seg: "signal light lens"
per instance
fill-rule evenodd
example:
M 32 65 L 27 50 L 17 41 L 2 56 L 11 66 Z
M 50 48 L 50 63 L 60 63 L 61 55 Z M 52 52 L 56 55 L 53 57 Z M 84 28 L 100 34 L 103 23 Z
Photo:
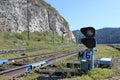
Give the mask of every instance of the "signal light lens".
M 88 48 L 94 48 L 96 46 L 96 42 L 94 38 L 85 38 L 81 39 L 81 42 Z
M 87 28 L 82 28 L 81 31 L 86 37 L 94 37 L 95 35 L 95 29 L 92 27 L 85 27 Z

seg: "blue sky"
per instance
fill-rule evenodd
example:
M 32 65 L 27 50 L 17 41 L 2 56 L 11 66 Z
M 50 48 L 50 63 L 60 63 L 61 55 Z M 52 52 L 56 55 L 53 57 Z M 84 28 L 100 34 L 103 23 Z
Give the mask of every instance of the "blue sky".
M 120 0 L 44 0 L 48 3 L 51 4 L 52 7 L 56 8 L 56 9 L 60 14 L 62 16 L 66 19 L 69 24 L 70 28 L 70 30 L 75 30 L 79 29 L 83 27 L 93 26 L 96 29 L 98 29 L 106 27 L 120 27 Z

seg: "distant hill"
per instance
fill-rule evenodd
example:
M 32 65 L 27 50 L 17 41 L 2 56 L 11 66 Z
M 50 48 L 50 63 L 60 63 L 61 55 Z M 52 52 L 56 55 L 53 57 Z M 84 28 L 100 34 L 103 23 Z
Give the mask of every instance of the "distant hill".
M 96 34 L 95 38 L 98 44 L 120 44 L 120 28 L 104 28 L 96 30 Z M 79 30 L 75 30 L 74 32 L 73 30 L 74 37 L 75 35 L 76 41 L 77 43 L 81 41 L 80 40 L 83 36 L 81 32 Z
M 76 31 L 72 31 L 75 37 L 76 41 L 76 43 L 80 43 L 80 39 L 83 37 L 82 33 L 78 30 L 74 30 Z

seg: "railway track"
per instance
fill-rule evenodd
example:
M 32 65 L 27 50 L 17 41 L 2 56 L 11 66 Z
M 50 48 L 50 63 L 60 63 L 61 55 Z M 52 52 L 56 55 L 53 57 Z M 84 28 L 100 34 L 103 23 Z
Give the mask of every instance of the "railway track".
M 22 52 L 36 50 L 34 51 L 41 50 L 50 49 L 48 48 L 22 48 L 20 49 L 12 49 L 4 50 L 0 50 L 0 54 L 8 54 L 21 53 Z M 55 46 L 55 48 L 69 48 L 74 47 L 76 46 Z
M 17 77 L 23 75 L 27 74 L 26 71 L 26 66 L 28 65 L 23 65 L 25 66 L 21 66 L 16 68 L 8 69 L 10 70 L 1 71 L 0 74 L 1 75 L 7 76 L 7 78 L 12 80 Z M 68 54 L 59 55 L 53 58 L 49 58 L 48 61 L 49 65 L 54 64 L 54 63 L 59 61 L 65 58 L 69 58 L 70 57 L 78 54 L 78 51 L 73 52 Z
M 24 57 L 19 57 L 19 58 L 12 58 L 12 59 L 8 59 L 8 62 L 7 65 L 4 65 L 4 67 L 1 66 L 0 71 L 3 71 L 14 67 L 18 67 L 19 66 L 25 65 L 28 64 L 29 62 L 28 60 L 30 59 L 35 59 L 35 58 L 44 58 L 44 57 L 50 57 L 50 56 L 54 56 L 60 53 L 61 54 L 61 53 L 64 53 L 66 50 L 63 51 L 55 51 L 55 52 L 50 52 L 50 53 L 42 53 L 43 54 L 31 55 L 31 56 L 24 56 Z M 9 66 L 9 64 L 12 64 L 13 66 L 10 67 L 7 67 L 7 66 Z M 26 62 L 27 60 L 28 62 L 23 64 L 24 61 Z M 5 67 L 6 66 L 6 67 Z
M 116 45 L 107 45 L 113 48 L 118 50 L 119 52 L 120 50 L 120 46 Z
M 66 51 L 68 50 L 61 51 L 60 49 L 59 51 L 47 53 L 39 54 L 32 55 L 28 56 L 24 56 L 10 59 L 4 59 L 8 61 L 4 63 L 6 64 L 7 63 L 8 64 L 17 62 L 24 61 L 34 58 L 44 57 L 49 56 L 56 55 L 57 53 Z M 64 46 L 64 47 L 69 49 L 70 48 L 72 47 L 70 46 Z M 45 49 L 44 47 L 43 49 Z M 75 47 L 76 49 L 76 46 Z M 41 48 L 41 50 L 42 50 L 42 49 Z
M 26 59 L 31 58 L 43 57 L 55 55 L 61 52 L 64 52 L 66 50 L 62 51 L 59 51 L 47 53 L 38 54 L 29 56 L 25 56 L 16 58 L 8 59 L 9 63 L 18 62 L 22 61 Z
M 4 50 L 0 50 L 0 54 L 10 54 L 19 53 L 27 51 L 38 50 L 43 50 L 48 48 L 24 48 L 22 49 L 16 49 Z

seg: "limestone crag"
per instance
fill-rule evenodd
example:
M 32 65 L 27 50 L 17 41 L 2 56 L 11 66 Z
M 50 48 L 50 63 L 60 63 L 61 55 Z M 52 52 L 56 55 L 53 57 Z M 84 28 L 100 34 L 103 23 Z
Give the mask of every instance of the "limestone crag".
M 73 40 L 75 39 L 72 32 L 69 30 L 69 26 L 66 20 L 52 7 L 44 1 L 42 0 L 0 0 L 0 30 L 5 31 L 13 32 L 18 33 L 20 33 L 24 31 L 27 31 L 29 27 L 29 31 L 32 32 L 36 31 L 41 32 L 54 32 L 61 36 L 62 36 L 63 32 L 68 32 L 65 35 L 65 37 L 69 39 L 72 38 Z

